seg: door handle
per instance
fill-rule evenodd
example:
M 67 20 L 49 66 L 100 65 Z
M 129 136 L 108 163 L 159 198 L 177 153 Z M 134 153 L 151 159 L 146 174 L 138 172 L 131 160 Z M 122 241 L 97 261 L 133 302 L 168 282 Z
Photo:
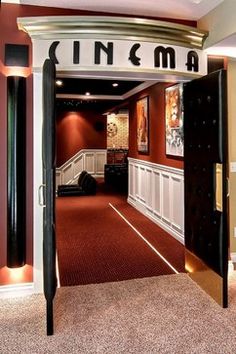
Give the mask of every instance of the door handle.
M 38 192 L 38 204 L 43 207 L 46 207 L 46 204 L 44 202 L 44 189 L 46 186 L 45 184 L 41 184 L 39 187 Z
M 227 197 L 231 196 L 230 195 L 230 180 L 228 176 L 226 180 L 227 182 Z
M 215 166 L 215 205 L 215 209 L 221 212 L 223 211 L 223 201 L 222 197 L 223 193 L 223 165 L 219 163 L 216 163 Z

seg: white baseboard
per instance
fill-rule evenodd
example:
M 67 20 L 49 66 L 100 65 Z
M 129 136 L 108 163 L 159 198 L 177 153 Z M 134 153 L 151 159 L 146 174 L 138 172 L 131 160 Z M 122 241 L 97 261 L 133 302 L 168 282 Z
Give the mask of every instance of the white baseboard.
M 0 298 L 11 298 L 16 297 L 27 296 L 31 295 L 35 292 L 34 289 L 34 283 L 23 283 L 19 284 L 15 284 L 7 285 L 0 286 Z

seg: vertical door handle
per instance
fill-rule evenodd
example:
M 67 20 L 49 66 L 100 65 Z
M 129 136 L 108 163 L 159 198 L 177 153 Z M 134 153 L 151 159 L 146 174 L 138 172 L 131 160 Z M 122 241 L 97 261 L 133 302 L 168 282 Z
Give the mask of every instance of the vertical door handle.
M 41 184 L 39 187 L 38 192 L 38 202 L 40 206 L 44 207 L 47 205 L 44 202 L 44 189 L 46 185 L 45 184 Z
M 215 166 L 215 188 L 215 209 L 221 212 L 223 211 L 223 172 L 223 165 L 219 163 L 216 163 Z
M 228 176 L 226 180 L 227 182 L 227 197 L 231 196 L 230 195 L 230 180 Z

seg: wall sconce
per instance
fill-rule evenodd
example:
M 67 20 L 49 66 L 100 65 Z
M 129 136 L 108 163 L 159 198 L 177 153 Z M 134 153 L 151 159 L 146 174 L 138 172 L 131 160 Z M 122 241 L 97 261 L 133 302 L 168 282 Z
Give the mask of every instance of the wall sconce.
M 7 147 L 7 157 L 8 161 L 7 172 L 7 266 L 10 268 L 15 268 L 23 266 L 25 264 L 26 256 L 26 78 L 18 76 L 7 76 L 7 111 L 8 123 L 7 132 L 8 136 Z

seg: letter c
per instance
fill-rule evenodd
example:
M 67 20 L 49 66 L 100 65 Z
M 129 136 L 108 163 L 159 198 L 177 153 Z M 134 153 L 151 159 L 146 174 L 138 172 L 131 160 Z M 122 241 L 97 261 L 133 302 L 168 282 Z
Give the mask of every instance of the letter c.
M 141 45 L 138 43 L 137 43 L 133 45 L 130 51 L 130 54 L 129 59 L 132 63 L 132 64 L 136 66 L 140 66 L 140 60 L 141 60 L 140 58 L 136 56 L 136 52 L 140 47 Z
M 61 41 L 54 41 L 51 45 L 49 49 L 49 57 L 54 63 L 55 64 L 59 64 L 59 63 L 56 56 L 56 49 L 57 47 L 60 42 Z

